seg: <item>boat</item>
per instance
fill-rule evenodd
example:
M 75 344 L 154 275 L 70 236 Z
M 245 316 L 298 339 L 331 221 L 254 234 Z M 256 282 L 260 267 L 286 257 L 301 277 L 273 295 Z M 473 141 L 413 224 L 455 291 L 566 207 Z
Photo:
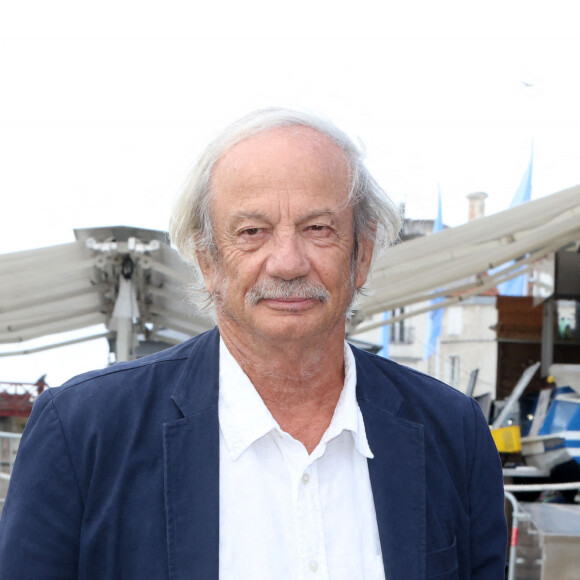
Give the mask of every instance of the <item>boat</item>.
M 521 438 L 522 454 L 527 465 L 533 466 L 543 472 L 550 472 L 562 465 L 572 462 L 574 467 L 580 469 L 580 365 L 562 364 L 555 364 L 550 367 L 550 373 L 554 380 L 556 386 L 552 391 L 548 391 L 539 397 L 534 415 L 539 419 L 533 423 L 529 434 Z

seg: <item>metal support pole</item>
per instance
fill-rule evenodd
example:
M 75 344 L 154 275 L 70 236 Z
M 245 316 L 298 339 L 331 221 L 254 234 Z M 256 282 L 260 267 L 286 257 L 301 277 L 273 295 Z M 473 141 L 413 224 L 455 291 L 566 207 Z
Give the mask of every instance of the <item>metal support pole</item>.
M 547 377 L 549 374 L 549 369 L 553 362 L 554 336 L 554 327 L 556 303 L 553 297 L 551 297 L 544 301 L 543 308 L 542 337 L 541 350 L 541 373 L 542 377 Z
M 119 318 L 117 324 L 116 349 L 116 362 L 120 362 L 132 360 L 133 328 L 132 320 L 128 318 Z
M 505 498 L 512 504 L 512 528 L 510 542 L 510 548 L 508 564 L 508 573 L 507 580 L 515 580 L 515 568 L 517 557 L 517 549 L 519 537 L 519 521 L 529 520 L 529 514 L 519 511 L 519 505 L 517 500 L 513 494 L 505 490 Z
M 9 473 L 11 474 L 13 470 L 14 460 L 15 460 L 14 453 L 14 440 L 13 438 L 9 438 L 9 455 L 8 459 L 9 467 Z

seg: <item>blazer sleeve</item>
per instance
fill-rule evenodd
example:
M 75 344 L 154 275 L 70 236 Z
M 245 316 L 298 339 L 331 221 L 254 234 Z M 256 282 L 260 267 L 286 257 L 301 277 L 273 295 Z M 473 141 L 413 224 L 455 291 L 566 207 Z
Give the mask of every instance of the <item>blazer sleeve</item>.
M 83 506 L 69 449 L 52 396 L 49 391 L 39 397 L 35 404 L 20 444 L 0 522 L 0 578 L 17 578 L 21 580 L 71 580 L 77 578 L 79 540 Z
M 472 399 L 475 428 L 475 441 L 469 482 L 470 490 L 470 580 L 503 580 L 505 573 L 505 562 L 507 547 L 507 528 L 505 514 L 502 467 L 498 452 L 488 426 L 476 401 Z

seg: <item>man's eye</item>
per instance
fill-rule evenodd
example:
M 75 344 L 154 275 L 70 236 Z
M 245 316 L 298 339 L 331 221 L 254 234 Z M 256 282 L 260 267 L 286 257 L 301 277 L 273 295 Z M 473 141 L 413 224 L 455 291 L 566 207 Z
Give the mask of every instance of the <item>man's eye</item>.
M 308 227 L 309 231 L 314 233 L 318 236 L 326 236 L 330 235 L 332 231 L 330 227 L 328 225 L 320 224 L 313 224 Z
M 248 228 L 240 232 L 244 235 L 250 236 L 254 236 L 260 233 L 261 229 L 259 228 Z

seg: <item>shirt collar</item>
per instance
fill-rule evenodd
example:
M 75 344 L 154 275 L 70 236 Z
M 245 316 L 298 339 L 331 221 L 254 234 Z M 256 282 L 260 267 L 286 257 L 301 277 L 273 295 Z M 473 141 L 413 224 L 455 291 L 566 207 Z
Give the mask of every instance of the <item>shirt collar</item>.
M 367 440 L 363 417 L 356 398 L 356 386 L 357 382 L 356 367 L 356 362 L 352 351 L 349 345 L 345 341 L 344 345 L 345 377 L 344 386 L 336 406 L 334 414 L 330 424 L 322 439 L 321 443 L 326 443 L 339 435 L 345 430 L 350 431 L 352 435 L 355 445 L 359 453 L 368 458 L 374 457 Z
M 220 338 L 219 389 L 218 409 L 220 426 L 227 449 L 233 461 L 237 460 L 244 451 L 256 441 L 271 431 L 281 429 L 266 406 L 248 377 Z M 345 382 L 330 424 L 321 441 L 324 446 L 331 440 L 338 436 L 345 430 L 350 431 L 357 450 L 368 459 L 374 457 L 369 447 L 362 415 L 356 399 L 356 363 L 351 349 L 345 341 L 344 348 L 345 370 Z
M 279 427 L 248 377 L 231 354 L 220 337 L 219 378 L 219 395 L 218 402 L 219 424 L 229 453 L 234 462 L 251 445 L 270 431 Z

